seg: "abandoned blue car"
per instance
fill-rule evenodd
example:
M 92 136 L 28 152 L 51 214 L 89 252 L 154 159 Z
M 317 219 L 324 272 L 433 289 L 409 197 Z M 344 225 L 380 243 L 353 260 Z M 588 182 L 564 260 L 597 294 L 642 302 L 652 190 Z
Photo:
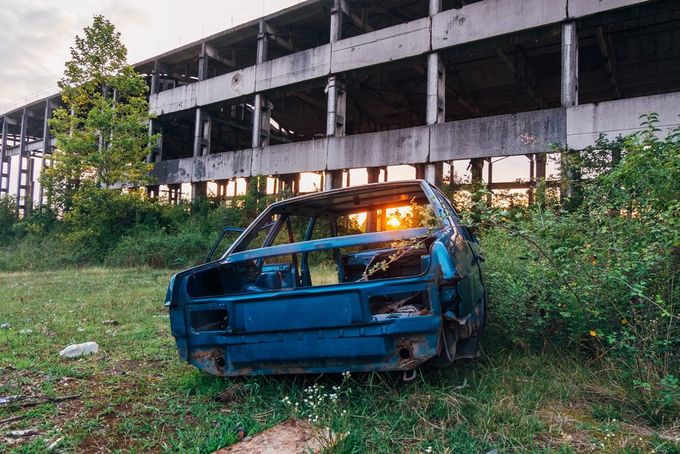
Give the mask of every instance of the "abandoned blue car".
M 181 358 L 208 373 L 223 376 L 360 371 L 403 371 L 405 380 L 415 375 L 415 368 L 426 362 L 442 367 L 462 358 L 477 358 L 486 315 L 486 295 L 480 266 L 482 259 L 476 238 L 462 225 L 449 200 L 435 187 L 422 180 L 381 183 L 308 194 L 271 204 L 246 230 L 226 228 L 219 240 L 235 230 L 241 233 L 220 258 L 172 276 L 165 304 L 169 308 L 171 328 Z

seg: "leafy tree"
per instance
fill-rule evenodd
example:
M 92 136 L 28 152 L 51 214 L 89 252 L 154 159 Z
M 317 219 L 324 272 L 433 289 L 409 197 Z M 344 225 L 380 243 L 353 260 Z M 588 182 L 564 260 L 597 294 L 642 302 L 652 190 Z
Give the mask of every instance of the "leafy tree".
M 44 185 L 51 205 L 67 211 L 71 209 L 74 195 L 85 186 L 101 189 L 108 189 L 122 184 L 141 185 L 147 180 L 150 169 L 144 158 L 149 152 L 153 138 L 148 137 L 149 106 L 146 97 L 147 87 L 142 77 L 126 62 L 127 50 L 114 26 L 102 16 L 95 16 L 92 25 L 84 29 L 84 36 L 75 38 L 75 44 L 71 49 L 71 59 L 65 63 L 64 74 L 59 83 L 65 107 L 55 110 L 49 125 L 56 138 L 56 152 L 52 155 L 53 165 L 44 172 L 41 181 Z

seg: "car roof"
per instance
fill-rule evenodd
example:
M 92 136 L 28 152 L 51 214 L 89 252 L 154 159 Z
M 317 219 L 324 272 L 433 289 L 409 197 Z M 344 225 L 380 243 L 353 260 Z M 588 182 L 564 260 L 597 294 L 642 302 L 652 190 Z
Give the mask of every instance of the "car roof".
M 412 202 L 421 203 L 427 202 L 427 196 L 423 190 L 423 185 L 427 183 L 423 180 L 405 180 L 399 181 L 369 184 L 314 193 L 291 198 L 276 203 L 271 206 L 272 212 L 293 212 L 297 210 L 310 210 L 337 213 L 345 213 L 369 208 L 373 206 L 378 207 L 403 206 Z

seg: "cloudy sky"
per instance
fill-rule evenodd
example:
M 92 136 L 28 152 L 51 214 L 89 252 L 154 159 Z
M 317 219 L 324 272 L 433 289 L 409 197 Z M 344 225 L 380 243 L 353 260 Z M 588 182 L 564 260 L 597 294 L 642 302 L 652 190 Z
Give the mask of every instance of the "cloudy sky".
M 15 103 L 23 104 L 26 98 L 41 98 L 56 91 L 56 82 L 60 77 L 75 36 L 82 33 L 82 29 L 91 23 L 93 15 L 102 14 L 116 26 L 126 44 L 130 63 L 136 62 L 246 21 L 300 2 L 300 0 L 195 0 L 191 2 L 173 0 L 0 0 L 0 107 Z

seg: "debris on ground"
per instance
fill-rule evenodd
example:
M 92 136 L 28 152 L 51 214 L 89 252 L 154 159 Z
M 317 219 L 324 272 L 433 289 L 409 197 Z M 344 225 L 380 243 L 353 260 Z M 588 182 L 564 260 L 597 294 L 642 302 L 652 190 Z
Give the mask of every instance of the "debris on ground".
M 61 358 L 75 358 L 88 355 L 93 354 L 98 352 L 99 348 L 98 344 L 95 342 L 88 342 L 84 343 L 78 344 L 73 344 L 68 346 L 58 353 Z
M 243 426 L 239 426 L 237 429 L 237 438 L 240 442 L 241 441 L 245 438 L 245 429 Z
M 33 333 L 33 330 L 31 329 L 23 329 L 19 331 L 19 335 L 20 334 L 24 335 Z
M 3 323 L 1 324 L 0 325 L 0 329 L 7 329 L 11 328 L 11 324 L 9 323 Z
M 52 441 L 48 442 L 48 445 L 46 449 L 49 451 L 53 450 L 63 441 L 65 437 L 63 436 L 58 436 Z
M 115 326 L 119 325 L 119 322 L 115 320 L 109 319 L 111 320 L 105 320 L 101 322 L 104 325 L 110 325 Z
M 9 396 L 0 396 L 0 405 L 3 405 L 11 403 L 16 401 L 21 400 L 25 398 L 20 395 L 11 395 Z
M 333 433 L 330 429 L 320 429 L 303 420 L 295 419 L 289 419 L 283 423 L 251 437 L 246 437 L 240 442 L 215 452 L 214 454 L 245 454 L 306 453 L 319 453 L 330 449 L 345 437 Z
M 31 436 L 34 436 L 39 434 L 39 430 L 36 428 L 29 428 L 31 429 L 20 430 L 10 431 L 8 432 L 8 436 L 12 438 L 23 438 Z
M 24 415 L 17 415 L 19 416 L 14 416 L 0 420 L 0 426 L 2 425 L 11 423 L 19 420 L 24 418 L 26 416 Z
M 241 402 L 247 398 L 249 394 L 248 390 L 240 383 L 236 383 L 229 388 L 223 391 L 216 396 L 215 396 L 214 400 L 219 403 L 228 404 L 237 403 Z
M 59 397 L 41 396 L 37 395 L 27 396 L 7 396 L 3 398 L 0 398 L 0 405 L 6 405 L 15 404 L 22 408 L 34 406 L 46 403 L 57 403 L 70 400 L 78 399 L 81 395 L 72 395 Z

